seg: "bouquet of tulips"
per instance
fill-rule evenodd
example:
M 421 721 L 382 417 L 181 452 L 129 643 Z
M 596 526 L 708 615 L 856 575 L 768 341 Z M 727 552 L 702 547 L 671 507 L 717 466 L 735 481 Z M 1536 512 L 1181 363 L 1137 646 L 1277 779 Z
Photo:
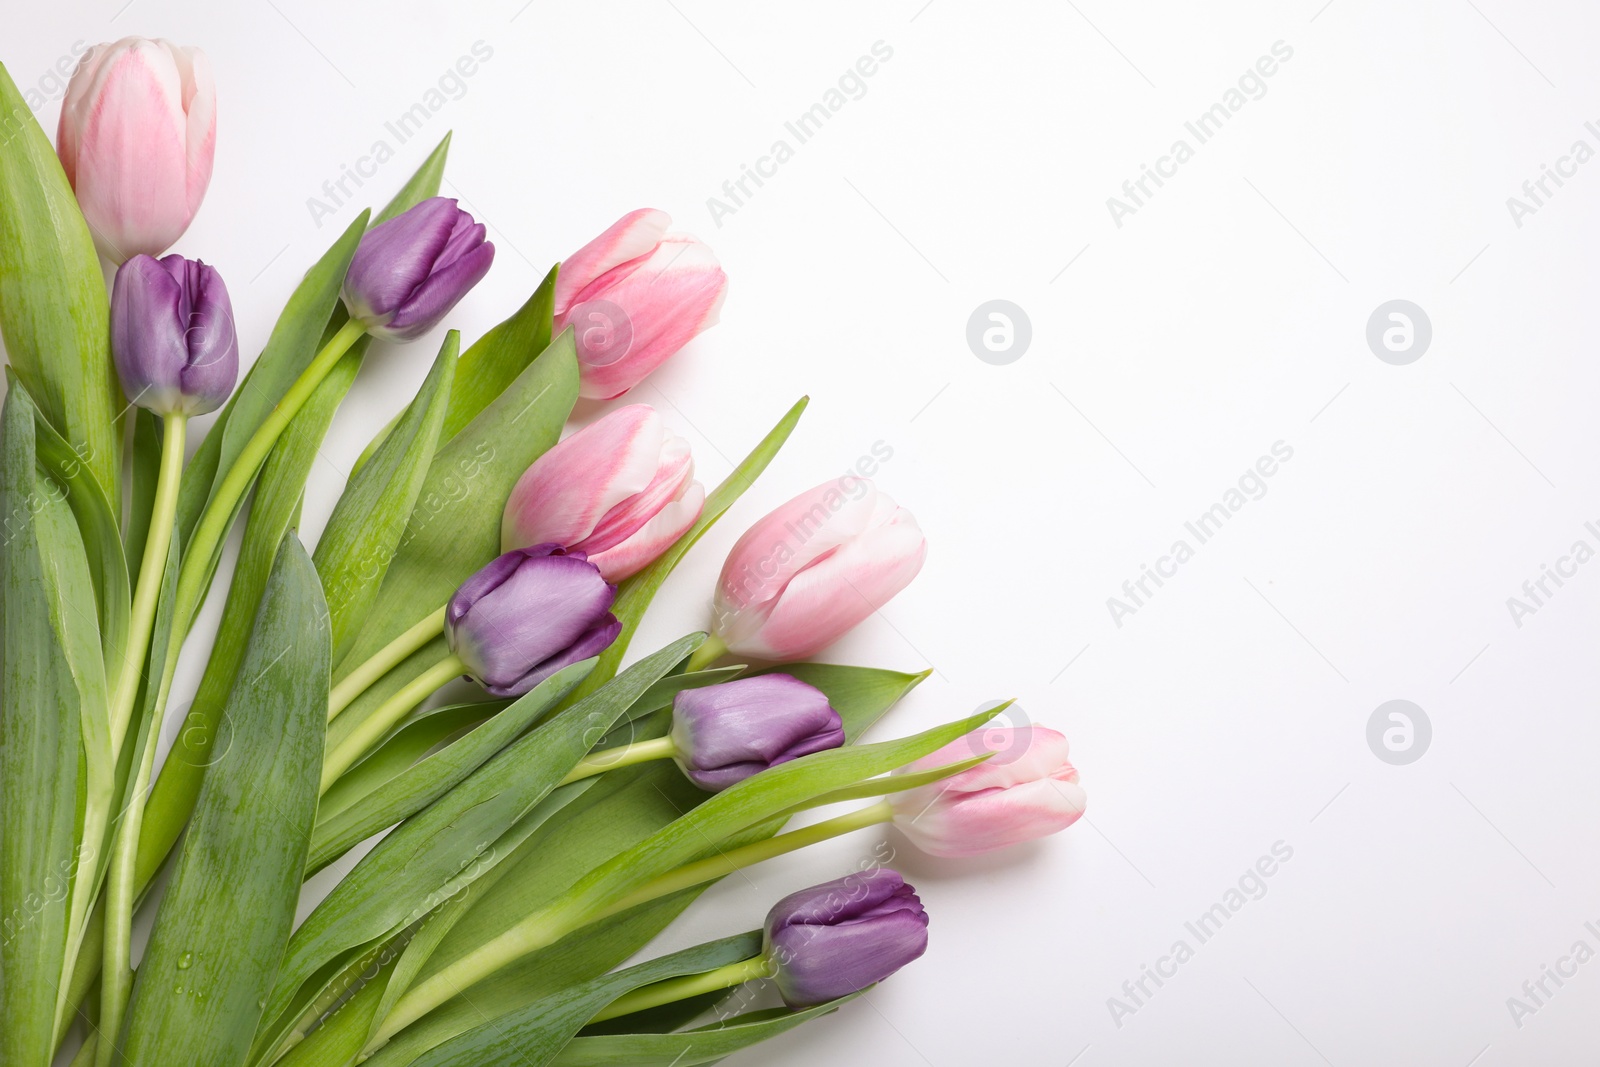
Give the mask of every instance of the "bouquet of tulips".
M 807 661 L 899 592 L 922 567 L 926 544 L 911 514 L 853 475 L 801 493 L 752 526 L 733 546 L 715 590 L 709 629 L 630 659 L 628 645 L 667 574 L 760 475 L 801 418 L 803 398 L 709 494 L 696 479 L 688 445 L 648 405 L 622 404 L 562 438 L 576 400 L 619 398 L 717 318 L 727 279 L 708 249 L 653 210 L 631 212 L 550 271 L 524 305 L 467 347 L 449 330 L 418 392 L 365 449 L 314 545 L 301 540 L 300 505 L 319 446 L 364 361 L 400 361 L 491 268 L 495 249 L 470 214 L 438 194 L 449 138 L 375 216 L 363 212 L 305 273 L 242 381 L 229 291 L 215 268 L 167 250 L 185 231 L 208 187 L 216 129 L 215 88 L 202 52 L 135 37 L 89 49 L 70 82 L 54 150 L 0 67 L 0 330 L 9 357 L 0 456 L 0 1065 L 140 1065 L 684 1065 L 712 1062 L 836 1009 L 925 952 L 928 920 L 918 896 L 897 872 L 869 863 L 775 902 L 762 928 L 626 966 L 711 883 L 743 867 L 861 828 L 887 823 L 922 852 L 962 857 L 1066 828 L 1084 809 L 1064 737 L 1045 728 L 986 728 L 998 707 L 898 740 L 862 736 L 923 675 Z M 197 689 L 174 693 L 177 660 L 208 597 L 224 598 Z M 306 879 L 340 861 L 345 875 L 295 924 Z M 137 961 L 129 933 L 143 908 L 152 932 Z M 786 829 L 793 817 L 836 804 L 846 812 Z M 189 419 L 218 412 L 203 440 L 190 440 Z M 232 570 L 218 565 L 236 527 L 242 539 Z M 465 677 L 470 699 L 435 698 Z M 156 759 L 169 719 L 177 741 Z

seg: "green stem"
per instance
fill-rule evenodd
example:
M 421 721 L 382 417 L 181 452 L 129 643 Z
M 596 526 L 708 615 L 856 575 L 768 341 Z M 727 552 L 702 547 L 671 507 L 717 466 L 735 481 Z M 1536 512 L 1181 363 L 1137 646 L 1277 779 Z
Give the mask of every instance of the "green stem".
M 852 813 L 722 853 L 713 858 L 692 863 L 657 878 L 615 902 L 599 905 L 567 895 L 549 904 L 416 985 L 398 1000 L 363 1052 L 368 1055 L 387 1042 L 396 1033 L 471 986 L 513 962 L 550 945 L 587 924 L 647 902 L 724 876 L 741 868 L 827 839 L 890 820 L 894 811 L 886 801 L 880 801 Z
M 169 655 L 175 655 L 202 599 L 212 573 L 212 559 L 232 522 L 237 507 L 283 431 L 346 351 L 365 333 L 365 327 L 356 319 L 349 319 L 310 362 L 240 451 L 220 484 L 216 488 L 201 517 L 184 552 L 175 601 L 173 647 Z
M 97 1067 L 109 1067 L 115 1053 L 115 1035 L 119 1032 L 132 985 L 131 950 L 132 915 L 137 891 L 135 869 L 146 792 L 153 769 L 159 720 L 159 700 L 147 709 L 144 746 L 125 810 L 117 826 L 106 882 L 106 914 L 102 948 L 101 1027 L 113 1037 L 101 1042 L 93 1060 Z M 140 667 L 148 658 L 150 638 L 171 541 L 183 466 L 186 416 L 172 415 L 165 418 L 161 459 L 154 505 L 134 598 L 129 653 L 137 652 L 138 659 L 125 662 L 114 708 L 122 717 L 115 737 L 123 739 L 143 672 Z
M 409 683 L 380 705 L 332 750 L 325 758 L 320 793 L 326 793 L 336 779 L 352 766 L 380 739 L 410 711 L 440 687 L 463 673 L 465 668 L 459 657 L 449 654 Z
M 330 692 L 328 717 L 330 722 L 373 684 L 401 662 L 442 633 L 446 606 L 441 606 L 349 673 Z
M 161 458 L 155 497 L 131 609 L 130 625 L 124 657 L 111 703 L 111 732 L 113 759 L 121 750 L 142 679 L 173 530 L 184 458 L 187 415 L 175 414 L 164 417 Z
M 685 668 L 686 672 L 694 672 L 704 669 L 728 651 L 728 646 L 722 638 L 715 633 L 710 633 L 700 647 L 692 653 Z
M 636 989 L 620 997 L 590 1019 L 589 1023 L 596 1023 L 739 985 L 769 975 L 772 968 L 767 956 L 763 954 L 705 972 L 666 980 Z
M 603 772 L 657 759 L 672 758 L 678 754 L 671 737 L 661 737 L 599 752 L 580 761 L 560 784 L 565 785 Z

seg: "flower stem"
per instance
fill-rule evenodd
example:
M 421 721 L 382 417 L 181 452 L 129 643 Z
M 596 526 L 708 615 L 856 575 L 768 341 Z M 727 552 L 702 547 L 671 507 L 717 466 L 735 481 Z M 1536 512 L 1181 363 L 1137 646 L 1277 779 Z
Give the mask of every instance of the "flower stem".
M 893 809 L 887 801 L 879 801 L 856 811 L 793 831 L 726 851 L 686 865 L 646 883 L 631 893 L 589 915 L 587 921 L 596 921 L 685 889 L 723 877 L 745 867 L 860 829 L 889 821 L 893 818 Z
M 552 902 L 421 982 L 401 996 L 364 1051 L 369 1055 L 402 1029 L 500 969 L 554 943 L 583 926 L 647 902 L 722 877 L 741 868 L 846 833 L 890 820 L 894 811 L 886 801 L 879 801 L 855 812 L 731 850 L 684 866 L 655 879 L 615 902 L 596 904 L 567 896 Z
M 336 747 L 325 758 L 320 793 L 326 793 L 336 779 L 353 765 L 381 738 L 412 709 L 443 685 L 465 672 L 464 664 L 455 654 L 449 654 L 402 688 L 380 705 Z
M 281 434 L 337 362 L 364 333 L 366 328 L 355 319 L 348 320 L 315 356 L 240 451 L 205 508 L 185 550 L 179 577 L 175 606 L 172 656 L 180 646 L 213 574 L 212 558 L 232 523 L 237 508 Z
M 722 638 L 715 633 L 710 633 L 701 645 L 690 657 L 686 666 L 686 672 L 694 672 L 704 669 L 727 652 L 729 648 Z
M 102 945 L 101 1020 L 110 1038 L 100 1042 L 94 1056 L 95 1067 L 110 1067 L 132 985 L 131 952 L 132 917 L 137 893 L 136 862 L 148 784 L 152 773 L 163 700 L 159 695 L 150 700 L 144 730 L 144 747 L 129 794 L 128 804 L 117 823 L 106 878 L 105 922 Z M 162 451 L 154 504 L 133 602 L 127 657 L 120 675 L 113 708 L 114 747 L 121 749 L 150 650 L 149 645 L 172 538 L 184 459 L 186 416 L 177 414 L 164 417 Z M 166 671 L 158 693 L 165 693 Z
M 442 605 L 345 676 L 330 692 L 328 717 L 330 722 L 373 684 L 405 659 L 442 633 L 446 606 Z
M 124 658 L 110 706 L 113 759 L 119 753 L 127 731 L 143 674 L 172 535 L 183 466 L 187 416 L 174 413 L 163 418 L 163 439 L 160 464 L 154 502 L 131 609 L 130 624 Z
M 638 988 L 620 997 L 590 1019 L 590 1023 L 600 1022 L 738 985 L 770 974 L 771 966 L 766 954 L 761 955 L 698 974 L 682 976 Z
M 580 761 L 560 784 L 565 785 L 603 772 L 657 759 L 672 758 L 677 754 L 675 745 L 670 737 L 662 737 L 596 753 Z

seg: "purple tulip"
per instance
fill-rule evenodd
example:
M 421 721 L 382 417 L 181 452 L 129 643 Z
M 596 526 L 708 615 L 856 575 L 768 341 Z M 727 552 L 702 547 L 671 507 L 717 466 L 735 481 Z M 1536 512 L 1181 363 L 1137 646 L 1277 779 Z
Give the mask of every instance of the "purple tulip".
M 434 327 L 487 272 L 494 257 L 494 245 L 485 240 L 485 227 L 459 208 L 455 199 L 432 197 L 373 229 L 362 238 L 344 280 L 343 299 L 351 316 L 363 323 L 372 336 L 391 341 L 410 341 Z
M 445 633 L 450 650 L 464 663 L 467 674 L 494 696 L 518 696 L 561 669 L 602 652 L 618 635 L 622 625 L 609 611 L 617 591 L 581 553 L 570 553 L 553 544 L 546 544 L 502 554 L 461 585 L 446 607 Z
M 875 868 L 794 893 L 778 902 L 769 912 L 765 928 L 766 950 L 780 994 L 790 1007 L 811 1006 L 854 993 L 891 975 L 926 951 L 928 919 L 920 899 L 897 871 Z
M 842 720 L 821 691 L 789 675 L 773 673 L 682 691 L 675 696 L 671 736 L 681 769 L 698 787 L 710 791 L 722 790 L 775 765 L 844 744 Z
M 204 414 L 221 406 L 230 395 L 238 375 L 238 346 L 228 291 L 216 269 L 174 253 L 159 260 L 143 254 L 128 259 L 116 272 L 111 303 L 112 348 L 115 364 L 124 392 L 132 403 L 163 416 Z

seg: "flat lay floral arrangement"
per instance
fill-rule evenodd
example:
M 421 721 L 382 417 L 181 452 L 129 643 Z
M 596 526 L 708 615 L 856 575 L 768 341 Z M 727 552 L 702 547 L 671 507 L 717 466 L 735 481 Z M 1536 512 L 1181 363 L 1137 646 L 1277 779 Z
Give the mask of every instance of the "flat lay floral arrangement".
M 773 902 L 763 927 L 662 956 L 648 946 L 706 887 L 734 870 L 881 823 L 913 850 L 959 858 L 1050 835 L 1081 816 L 1085 800 L 1060 733 L 990 724 L 1003 705 L 906 737 L 864 736 L 924 675 L 811 661 L 915 578 L 927 547 L 912 515 L 863 478 L 834 479 L 792 497 L 738 538 L 711 593 L 707 628 L 646 654 L 628 646 L 665 577 L 742 495 L 768 496 L 758 478 L 801 419 L 802 398 L 713 490 L 696 481 L 689 447 L 650 406 L 623 400 L 563 438 L 575 402 L 620 398 L 719 317 L 728 279 L 709 249 L 654 210 L 631 211 L 552 269 L 523 305 L 469 346 L 451 329 L 434 355 L 414 347 L 491 268 L 496 250 L 472 215 L 438 194 L 449 138 L 377 213 L 363 213 L 304 274 L 244 378 L 227 284 L 205 261 L 167 253 L 202 206 L 217 133 L 216 87 L 205 54 L 164 41 L 130 38 L 88 49 L 69 84 L 54 147 L 0 67 L 0 331 L 8 358 L 0 456 L 0 1065 L 292 1065 L 686 1065 L 713 1062 L 841 1008 L 925 953 L 931 923 L 917 892 L 893 869 L 818 870 L 816 885 Z M 359 458 L 319 538 L 302 540 L 299 512 L 315 454 L 361 369 L 426 358 L 426 380 Z M 296 923 L 304 882 L 361 847 L 360 860 Z M 209 655 L 193 693 L 174 687 L 178 655 L 190 638 Z M 434 693 L 464 677 L 476 685 L 469 701 L 441 705 Z M 207 599 L 222 602 L 215 633 L 191 632 Z M 171 752 L 156 760 L 164 722 L 180 719 Z M 136 959 L 131 931 L 142 911 L 151 935 Z M 232 571 L 218 564 L 233 535 L 242 538 Z M 219 413 L 198 442 L 188 420 Z

